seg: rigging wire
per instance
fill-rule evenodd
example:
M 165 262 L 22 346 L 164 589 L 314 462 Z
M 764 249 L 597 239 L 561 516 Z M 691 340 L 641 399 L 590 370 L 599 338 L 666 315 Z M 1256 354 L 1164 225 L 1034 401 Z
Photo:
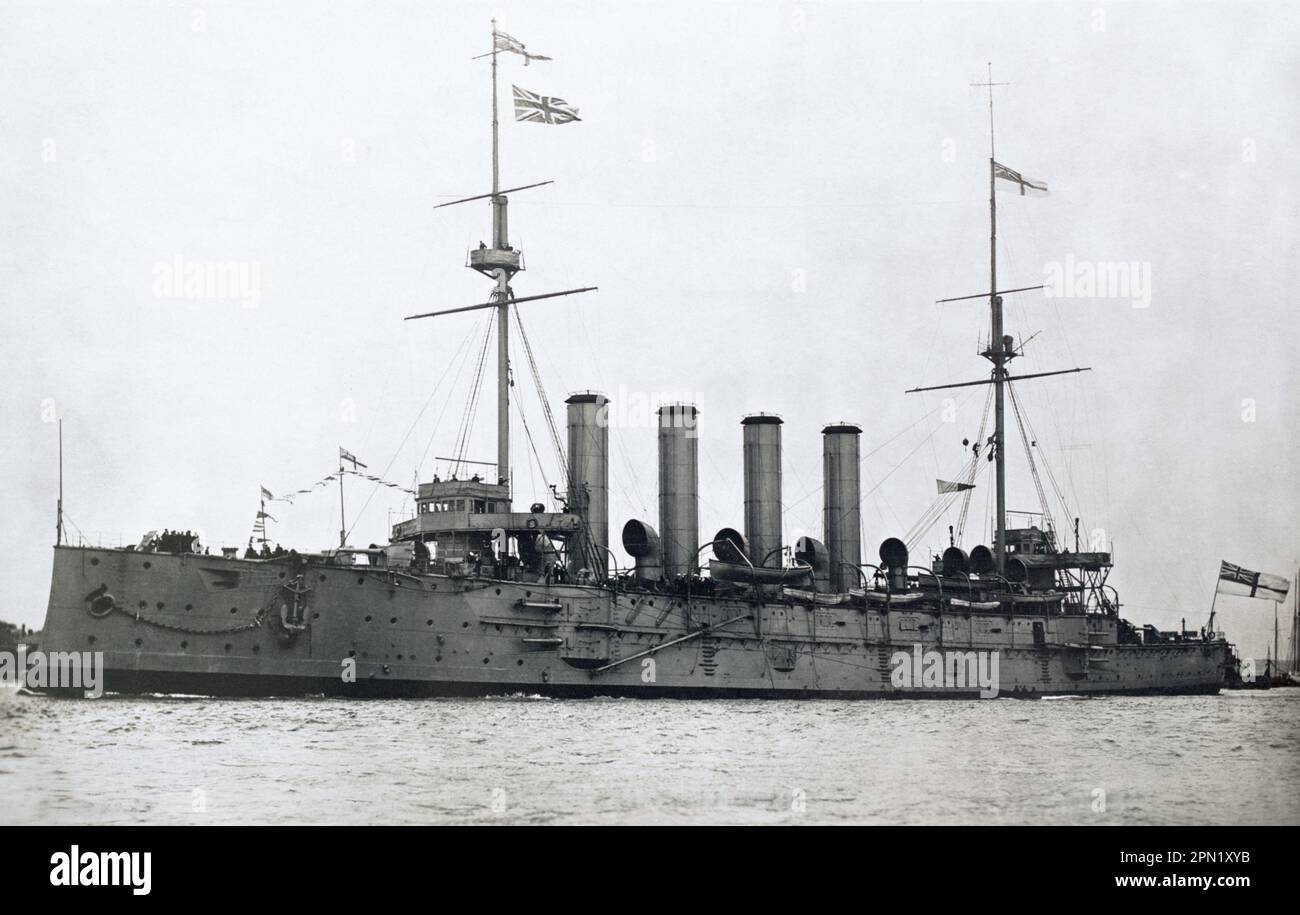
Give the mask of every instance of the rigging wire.
M 939 493 L 936 499 L 927 509 L 903 538 L 909 550 L 913 550 L 919 542 L 948 511 L 960 496 L 969 496 L 973 489 Z M 980 468 L 979 455 L 973 455 L 962 468 L 958 479 L 962 482 L 973 486 L 975 479 Z
M 1014 415 L 1021 438 L 1033 482 L 1043 515 L 1043 519 L 1047 530 L 1055 532 L 1055 525 L 1051 513 L 1048 499 L 1041 480 L 1033 454 L 1033 449 L 1029 435 L 1026 430 L 1025 423 L 1016 392 L 1016 387 L 1008 382 L 1007 386 Z
M 520 404 L 515 400 L 513 402 L 525 433 L 525 438 L 528 444 L 537 469 L 545 483 L 547 476 L 539 454 L 525 414 Z M 532 474 L 533 464 L 529 463 L 530 480 L 532 480 Z M 533 483 L 533 491 L 536 492 L 535 479 Z
M 973 457 L 975 458 L 977 466 L 976 473 L 978 472 L 978 463 L 979 451 L 983 446 L 989 417 L 994 395 L 994 389 L 991 385 L 987 393 L 978 434 L 975 440 Z M 963 542 L 964 533 L 974 490 L 966 490 L 955 531 L 955 541 L 959 543 Z M 964 481 L 970 483 L 974 483 L 974 474 L 971 479 Z
M 1054 493 L 1066 514 L 1067 519 L 1075 514 L 1066 498 L 1064 490 L 1060 485 L 1049 461 L 1043 460 L 1043 466 L 1046 471 Z M 1034 441 L 1038 440 L 1030 418 L 1026 412 L 1024 418 L 1024 424 Z M 1078 496 L 1074 493 L 1075 505 L 1075 511 L 1079 506 Z M 1014 389 L 1013 391 L 1013 403 L 1015 400 Z M 1077 516 L 1083 515 L 1081 510 Z M 1017 411 L 1019 414 L 1019 408 L 1017 404 Z
M 453 453 L 454 458 L 450 472 L 455 476 L 464 463 L 470 435 L 474 424 L 481 393 L 487 354 L 492 336 L 492 331 L 496 318 L 496 309 L 491 309 L 486 330 L 475 368 L 473 383 L 469 393 Z M 507 472 L 499 469 L 498 473 Z
M 535 391 L 539 399 L 552 446 L 557 460 L 560 479 L 568 481 L 568 463 L 555 418 L 549 402 L 534 353 L 516 303 L 514 307 L 515 318 L 533 381 Z M 545 482 L 546 475 L 538 456 L 538 466 Z
M 860 456 L 860 462 L 864 462 L 924 422 L 940 410 L 945 409 L 942 403 L 924 414 L 914 422 L 901 430 L 865 454 Z M 800 504 L 807 499 L 821 492 L 824 486 L 820 484 L 811 489 L 798 499 L 786 507 L 788 510 Z M 939 431 L 937 426 L 922 443 L 922 444 Z
M 456 388 L 473 351 L 470 345 L 479 328 L 477 321 L 464 338 L 444 373 L 444 376 L 456 359 L 460 359 L 455 376 L 452 381 L 451 388 Z M 441 410 L 427 439 L 416 468 L 417 478 L 420 470 L 426 462 L 438 429 L 449 408 L 451 401 L 449 396 L 444 402 Z
M 386 477 L 429 406 L 437 394 L 456 360 L 463 354 L 467 357 L 470 351 L 469 344 L 477 329 L 477 325 L 468 331 L 449 360 L 441 375 L 387 464 L 380 477 Z M 355 513 L 353 521 L 345 536 L 349 536 L 360 521 L 381 484 L 376 483 L 359 511 Z M 434 427 L 434 435 L 447 408 L 446 401 Z M 458 380 L 467 359 L 462 357 L 455 381 Z M 418 492 L 418 465 L 413 490 Z M 424 453 L 426 455 L 432 443 L 432 433 Z M 423 454 L 419 464 L 424 462 Z
M 648 504 L 640 489 L 639 480 L 629 454 L 623 433 L 622 423 L 610 421 L 609 425 L 613 432 L 615 450 L 622 461 L 631 484 L 631 494 L 618 475 L 613 476 L 615 484 L 624 500 L 630 504 L 634 501 L 640 506 L 643 513 L 649 514 Z M 582 309 L 578 308 L 578 325 L 582 332 L 582 337 L 590 353 L 592 364 L 599 384 L 603 387 L 604 381 L 597 356 L 597 349 L 592 343 L 588 329 L 585 314 Z

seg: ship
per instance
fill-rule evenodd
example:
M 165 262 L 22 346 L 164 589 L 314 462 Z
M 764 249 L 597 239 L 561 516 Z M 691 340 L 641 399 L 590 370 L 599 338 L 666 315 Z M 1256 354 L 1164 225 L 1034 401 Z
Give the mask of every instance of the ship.
M 736 525 L 702 537 L 699 520 L 699 405 L 672 402 L 657 409 L 658 517 L 626 519 L 618 533 L 629 567 L 621 568 L 610 541 L 609 397 L 582 389 L 564 400 L 564 431 L 546 409 L 547 426 L 562 465 L 559 481 L 537 501 L 522 499 L 511 468 L 511 327 L 522 330 L 519 303 L 595 290 L 591 287 L 517 296 L 512 285 L 525 264 L 508 233 L 509 196 L 550 182 L 502 188 L 499 173 L 498 56 L 511 50 L 493 23 L 492 74 L 492 191 L 441 205 L 488 201 L 492 240 L 468 252 L 467 265 L 492 283 L 487 302 L 416 315 L 446 321 L 474 309 L 493 316 L 481 362 L 496 334 L 496 462 L 417 484 L 412 515 L 391 526 L 388 544 L 349 547 L 346 520 L 336 549 L 267 555 L 228 549 L 211 556 L 188 537 L 150 538 L 126 549 L 67 542 L 59 523 L 43 642 L 52 651 L 102 653 L 104 688 L 110 692 L 257 696 L 454 697 L 505 695 L 703 699 L 879 699 L 1214 694 L 1224 685 L 1231 647 L 1221 632 L 1160 631 L 1124 620 L 1117 591 L 1108 583 L 1113 548 L 1080 543 L 1076 518 L 1072 548 L 1047 512 L 1011 527 L 1006 502 L 1007 404 L 1019 419 L 1016 387 L 1033 379 L 1085 369 L 1012 375 L 1007 365 L 1024 351 L 1003 328 L 1003 297 L 1024 289 L 999 290 L 996 254 L 997 182 L 1007 171 L 994 159 L 992 75 L 989 86 L 990 285 L 975 297 L 989 301 L 988 376 L 966 384 L 987 386 L 986 422 L 957 481 L 938 486 L 943 500 L 967 499 L 947 547 L 918 558 L 916 537 L 884 537 L 872 562 L 863 556 L 861 462 L 865 424 L 835 421 L 821 428 L 823 535 L 782 543 L 782 417 L 766 411 L 741 417 L 744 506 Z M 966 546 L 965 509 L 983 467 L 992 466 L 995 503 L 990 543 Z

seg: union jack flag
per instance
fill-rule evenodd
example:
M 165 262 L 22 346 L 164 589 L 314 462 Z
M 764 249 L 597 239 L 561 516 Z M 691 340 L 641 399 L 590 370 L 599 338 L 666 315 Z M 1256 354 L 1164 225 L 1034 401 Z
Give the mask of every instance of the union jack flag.
M 562 124 L 580 120 L 578 111 L 561 98 L 541 96 L 516 86 L 512 86 L 514 99 L 516 121 L 523 121 L 550 124 Z

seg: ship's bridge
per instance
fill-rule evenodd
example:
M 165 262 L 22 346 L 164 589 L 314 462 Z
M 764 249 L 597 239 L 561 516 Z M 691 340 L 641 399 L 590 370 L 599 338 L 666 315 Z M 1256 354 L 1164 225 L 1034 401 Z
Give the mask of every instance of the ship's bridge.
M 418 541 L 430 544 L 434 559 L 462 559 L 472 552 L 485 556 L 492 555 L 494 531 L 501 530 L 518 539 L 526 535 L 530 543 L 538 534 L 563 538 L 577 531 L 582 523 L 576 514 L 565 512 L 547 512 L 540 503 L 532 505 L 528 512 L 513 512 L 508 484 L 489 483 L 476 477 L 468 480 L 441 480 L 420 484 L 417 499 L 418 510 L 415 517 L 394 525 L 391 538 L 394 542 Z
M 1055 531 L 1049 528 L 1045 530 L 1033 525 L 1025 528 L 1006 529 L 1006 549 L 1008 558 L 1018 558 L 1029 568 L 1072 569 L 1081 568 L 1091 570 L 1098 570 L 1112 566 L 1111 553 L 1098 551 L 1080 552 L 1063 551 L 1058 548 Z
M 1067 612 L 1081 612 L 1117 606 L 1117 598 L 1105 583 L 1112 564 L 1111 552 L 1060 550 L 1056 540 L 1056 532 L 1052 529 L 1031 525 L 1025 528 L 1006 529 L 1007 577 L 1013 581 L 1025 583 L 1033 591 L 1059 591 L 1066 595 Z
M 437 480 L 419 485 L 417 500 L 419 514 L 445 514 L 449 513 L 490 514 L 509 512 L 511 503 L 508 485 L 500 483 L 492 484 L 476 476 L 466 480 Z
M 1054 529 L 1042 530 L 1038 526 L 1032 525 L 1026 528 L 1012 529 L 1006 530 L 1006 547 L 1008 553 L 1042 555 L 1057 552 L 1055 533 Z

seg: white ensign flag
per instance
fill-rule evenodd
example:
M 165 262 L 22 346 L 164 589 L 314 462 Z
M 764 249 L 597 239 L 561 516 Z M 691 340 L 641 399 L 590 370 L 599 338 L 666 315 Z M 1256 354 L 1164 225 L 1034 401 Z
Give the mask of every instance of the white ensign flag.
M 1281 576 L 1253 571 L 1224 561 L 1222 562 L 1216 590 L 1219 593 L 1268 599 L 1280 602 L 1286 599 L 1290 585 L 1289 580 Z

